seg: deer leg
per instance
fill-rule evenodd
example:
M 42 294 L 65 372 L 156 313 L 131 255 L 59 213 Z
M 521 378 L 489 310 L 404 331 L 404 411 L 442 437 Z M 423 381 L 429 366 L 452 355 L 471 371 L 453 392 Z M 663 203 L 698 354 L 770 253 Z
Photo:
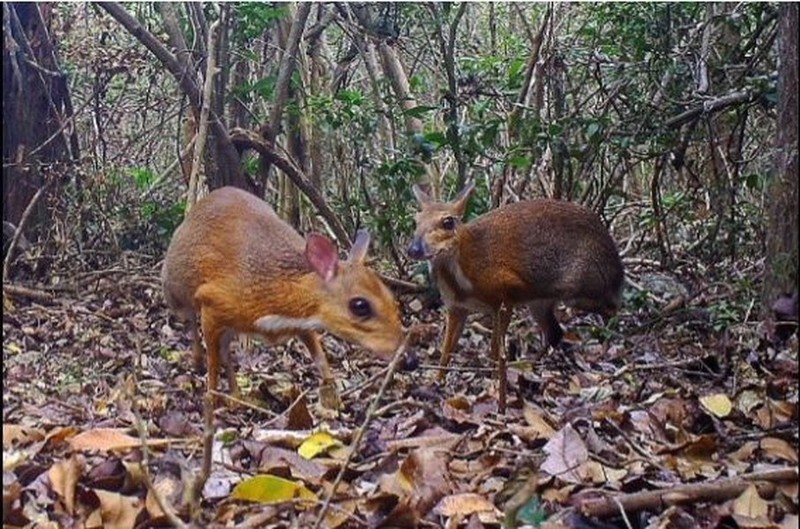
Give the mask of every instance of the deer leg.
M 198 325 L 196 319 L 196 315 L 192 315 L 187 321 L 192 341 L 192 354 L 193 364 L 195 368 L 199 373 L 203 373 L 205 371 L 206 363 L 206 352 L 203 346 L 201 338 L 198 329 Z
M 459 338 L 463 330 L 468 311 L 455 307 L 450 307 L 447 312 L 445 333 L 440 360 L 440 367 L 446 368 L 449 363 L 450 357 L 457 344 Z M 445 379 L 446 371 L 442 368 L 438 373 L 437 378 L 440 382 Z
M 505 335 L 511 318 L 512 310 L 503 303 L 495 313 L 493 319 L 493 327 L 491 339 L 491 354 L 497 365 L 497 373 L 499 398 L 498 409 L 501 414 L 505 412 L 507 396 L 507 376 L 505 342 Z
M 563 331 L 555 317 L 553 311 L 556 301 L 547 299 L 545 300 L 539 300 L 528 303 L 528 306 L 533 317 L 539 326 L 544 338 L 545 346 L 552 346 L 554 347 L 560 343 L 563 337 Z
M 322 347 L 320 337 L 315 331 L 307 331 L 299 335 L 301 339 L 312 355 L 322 378 L 319 393 L 320 402 L 322 406 L 329 409 L 338 410 L 341 406 L 341 402 L 327 357 Z
M 241 397 L 240 391 L 236 377 L 236 367 L 235 356 L 231 346 L 232 341 L 236 337 L 236 333 L 229 329 L 224 331 L 220 340 L 220 357 L 222 362 L 225 366 L 228 383 L 229 392 L 233 397 L 237 398 Z
M 220 356 L 220 351 L 224 330 L 217 322 L 212 313 L 205 309 L 201 309 L 201 324 L 206 344 L 207 354 L 208 384 L 208 392 L 217 391 L 218 387 Z M 215 407 L 220 400 L 213 395 L 212 400 Z

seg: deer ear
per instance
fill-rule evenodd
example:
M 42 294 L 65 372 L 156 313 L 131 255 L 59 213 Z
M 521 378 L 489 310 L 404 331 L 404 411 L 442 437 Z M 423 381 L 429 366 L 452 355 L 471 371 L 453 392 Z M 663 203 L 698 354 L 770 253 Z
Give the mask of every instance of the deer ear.
M 466 210 L 467 205 L 470 197 L 473 191 L 475 186 L 473 181 L 468 181 L 465 186 L 457 195 L 453 200 L 452 203 L 454 209 L 459 216 L 463 216 Z
M 363 262 L 366 256 L 370 241 L 370 235 L 368 231 L 364 229 L 357 231 L 355 240 L 349 254 L 348 259 L 349 262 L 359 263 Z
M 317 233 L 312 233 L 307 236 L 306 241 L 305 256 L 307 261 L 313 270 L 326 282 L 331 281 L 336 275 L 339 261 L 338 254 L 336 247 L 327 237 Z
M 413 184 L 412 190 L 416 198 L 420 205 L 424 205 L 430 203 L 432 200 L 430 196 L 424 191 L 422 189 L 418 184 Z

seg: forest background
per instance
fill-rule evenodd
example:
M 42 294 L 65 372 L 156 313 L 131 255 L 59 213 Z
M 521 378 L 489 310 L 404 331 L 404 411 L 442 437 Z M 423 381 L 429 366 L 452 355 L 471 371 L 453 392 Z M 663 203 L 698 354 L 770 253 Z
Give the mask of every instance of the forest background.
M 153 341 L 125 347 L 160 355 L 166 316 L 157 283 L 158 269 L 171 236 L 190 204 L 209 190 L 230 184 L 260 195 L 300 232 L 324 231 L 346 250 L 359 227 L 372 231 L 375 263 L 404 302 L 405 321 L 441 325 L 424 267 L 405 255 L 417 208 L 410 186 L 421 182 L 442 198 L 452 197 L 469 179 L 477 183 L 468 217 L 519 199 L 548 197 L 584 203 L 599 214 L 617 242 L 627 270 L 623 313 L 608 326 L 585 331 L 601 344 L 625 341 L 632 352 L 641 351 L 640 335 L 672 336 L 677 327 L 688 331 L 697 353 L 726 358 L 732 365 L 753 353 L 774 360 L 787 351 L 797 372 L 796 331 L 798 270 L 797 4 L 751 3 L 18 3 L 3 3 L 4 44 L 3 79 L 4 360 L 18 358 L 21 351 L 47 352 L 40 342 L 51 342 L 66 351 L 94 349 L 99 336 L 64 325 L 47 328 L 40 310 L 65 311 L 74 302 L 91 304 L 85 312 L 105 311 L 107 321 L 128 318 Z M 786 435 L 796 442 L 796 389 L 778 397 L 794 404 L 795 429 Z M 124 354 L 101 342 L 99 357 Z M 538 346 L 521 344 L 521 357 Z M 4 386 L 14 380 L 4 367 Z

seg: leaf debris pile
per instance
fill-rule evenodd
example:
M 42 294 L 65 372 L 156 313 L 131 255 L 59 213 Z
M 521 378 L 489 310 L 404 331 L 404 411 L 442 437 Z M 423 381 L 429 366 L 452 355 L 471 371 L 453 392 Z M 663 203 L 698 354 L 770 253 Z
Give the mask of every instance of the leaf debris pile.
M 581 340 L 570 353 L 542 351 L 529 316 L 517 312 L 509 333 L 509 408 L 504 416 L 497 413 L 497 389 L 489 358 L 489 332 L 479 319 L 469 324 L 444 383 L 437 382 L 438 347 L 443 326 L 440 312 L 421 308 L 405 317 L 420 335 L 406 370 L 399 371 L 376 412 L 321 521 L 317 520 L 383 375 L 384 366 L 364 352 L 326 336 L 324 344 L 339 377 L 343 408 L 338 415 L 317 405 L 318 376 L 309 356 L 297 342 L 271 348 L 247 339 L 236 347 L 237 373 L 247 402 L 216 411 L 211 473 L 197 506 L 184 504 L 185 489 L 202 462 L 204 376 L 192 371 L 187 333 L 167 317 L 155 271 L 145 268 L 136 273 L 99 275 L 76 292 L 60 291 L 48 301 L 5 296 L 3 356 L 4 527 L 169 527 L 160 500 L 167 502 L 183 520 L 201 520 L 200 526 L 239 527 L 447 527 L 608 527 L 791 528 L 798 524 L 797 336 L 780 341 L 765 324 L 743 323 L 717 332 L 707 320 L 678 312 L 650 319 L 639 310 L 624 311 L 609 341 L 586 318 L 565 313 L 561 320 Z

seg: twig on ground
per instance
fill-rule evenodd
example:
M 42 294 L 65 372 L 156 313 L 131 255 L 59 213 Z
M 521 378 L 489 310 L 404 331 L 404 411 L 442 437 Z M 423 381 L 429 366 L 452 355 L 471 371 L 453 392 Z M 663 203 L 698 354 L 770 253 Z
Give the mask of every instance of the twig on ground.
M 172 526 L 181 529 L 189 529 L 189 526 L 182 521 L 178 516 L 170 503 L 155 486 L 150 473 L 150 455 L 145 424 L 139 412 L 137 399 L 132 385 L 128 387 L 129 393 L 128 397 L 132 404 L 130 408 L 134 416 L 135 424 L 141 444 L 142 456 L 142 460 L 141 464 L 143 481 L 147 489 L 152 495 L 165 517 Z M 141 356 L 141 350 L 138 339 L 135 344 L 140 356 Z M 133 383 L 135 384 L 136 376 L 134 373 Z
M 214 394 L 209 390 L 204 396 L 204 423 L 203 446 L 203 458 L 200 472 L 186 488 L 185 501 L 189 507 L 191 514 L 191 518 L 195 521 L 199 516 L 201 511 L 200 506 L 200 500 L 203 488 L 211 472 L 213 448 L 213 443 L 215 431 L 214 424 Z
M 3 293 L 8 295 L 26 297 L 38 301 L 46 302 L 53 301 L 53 296 L 46 292 L 16 285 L 4 283 L 3 286 Z
M 436 364 L 423 364 L 419 365 L 419 369 L 421 369 L 454 372 L 476 372 L 494 373 L 497 368 L 483 367 L 453 366 L 443 366 Z M 512 365 L 513 363 L 508 364 Z
M 784 482 L 798 482 L 798 468 L 783 468 L 746 474 L 735 478 L 730 478 L 701 483 L 694 483 L 674 486 L 670 488 L 626 494 L 610 495 L 606 497 L 585 499 L 578 502 L 578 508 L 585 516 L 606 517 L 615 515 L 622 511 L 629 513 L 649 509 L 659 510 L 669 506 L 704 501 L 723 501 L 737 497 L 751 484 L 755 484 L 759 489 L 759 493 L 767 496 L 774 493 L 774 484 Z
M 354 455 L 357 451 L 366 430 L 375 415 L 379 403 L 392 380 L 394 374 L 398 367 L 403 356 L 411 333 L 408 333 L 404 341 L 396 351 L 393 358 L 390 363 L 385 377 L 378 392 L 368 408 L 365 418 L 352 441 L 348 455 L 334 481 L 327 495 L 321 510 L 313 527 L 315 529 L 319 528 L 330 506 L 331 501 Z
M 241 406 L 245 407 L 272 417 L 269 422 L 271 422 L 280 417 L 270 410 L 241 399 L 229 394 L 215 390 L 208 390 L 214 397 L 220 397 Z

